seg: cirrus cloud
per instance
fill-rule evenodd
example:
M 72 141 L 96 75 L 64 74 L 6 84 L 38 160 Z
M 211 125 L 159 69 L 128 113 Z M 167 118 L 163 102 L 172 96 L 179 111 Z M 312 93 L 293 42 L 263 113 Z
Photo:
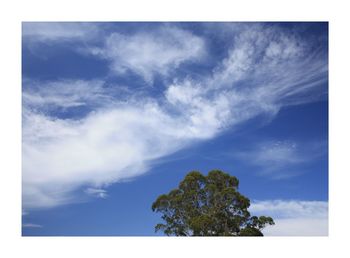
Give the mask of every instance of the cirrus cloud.
M 93 39 L 97 36 L 100 31 L 97 24 L 84 22 L 22 22 L 22 36 L 27 40 L 39 42 L 51 42 L 51 43 L 59 41 L 81 41 Z
M 165 26 L 155 31 L 145 32 L 140 32 L 130 35 L 123 34 L 115 32 L 111 34 L 106 38 L 104 47 L 100 48 L 95 47 L 90 49 L 92 54 L 110 61 L 111 63 L 110 67 L 112 71 L 118 74 L 124 74 L 127 72 L 133 72 L 143 77 L 148 82 L 152 82 L 155 75 L 158 74 L 165 76 L 184 62 L 192 62 L 197 61 L 204 55 L 205 41 L 201 38 L 187 31 L 170 26 Z
M 128 76 L 128 71 L 137 74 L 145 79 L 146 84 L 151 85 L 155 75 L 159 74 L 168 79 L 158 97 L 146 93 L 138 94 L 129 89 L 122 98 L 115 90 L 119 86 L 107 84 L 103 79 L 91 81 L 77 80 L 62 80 L 50 82 L 23 80 L 23 139 L 22 150 L 23 172 L 23 205 L 24 209 L 50 207 L 78 201 L 77 193 L 83 189 L 99 189 L 101 193 L 110 184 L 132 178 L 147 172 L 154 160 L 167 156 L 196 142 L 212 138 L 224 131 L 261 114 L 275 115 L 282 106 L 302 103 L 315 100 L 310 94 L 322 88 L 327 80 L 327 58 L 325 53 L 319 50 L 311 51 L 311 47 L 301 39 L 275 28 L 260 25 L 252 27 L 249 31 L 243 28 L 235 30 L 234 39 L 227 53 L 227 57 L 220 61 L 216 67 L 198 80 L 189 77 L 178 79 L 176 71 L 179 66 L 186 62 L 198 62 L 206 53 L 206 40 L 187 31 L 173 26 L 166 26 L 155 31 L 124 34 L 113 32 L 104 39 L 105 45 L 99 48 L 88 47 L 95 56 L 109 60 L 111 64 L 111 69 L 120 76 Z M 88 107 L 87 111 L 76 117 L 61 115 L 57 110 L 62 109 L 70 111 L 78 107 Z

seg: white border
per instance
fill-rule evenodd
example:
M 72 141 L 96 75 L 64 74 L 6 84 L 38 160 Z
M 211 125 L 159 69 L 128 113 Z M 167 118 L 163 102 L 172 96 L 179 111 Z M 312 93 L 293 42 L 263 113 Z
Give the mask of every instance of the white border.
M 237 256 L 237 255 L 266 257 L 314 257 L 335 255 L 335 251 L 345 257 L 349 250 L 345 243 L 349 229 L 348 217 L 349 177 L 349 137 L 349 83 L 349 29 L 346 24 L 350 24 L 346 1 L 339 1 L 336 5 L 329 1 L 303 1 L 299 0 L 287 1 L 258 0 L 254 1 L 194 1 L 184 0 L 168 1 L 164 0 L 92 1 L 81 0 L 77 1 L 68 0 L 52 1 L 37 0 L 25 1 L 12 0 L 0 3 L 1 35 L 0 61 L 1 75 L 1 105 L 0 112 L 1 123 L 1 188 L 0 200 L 1 206 L 0 232 L 1 236 L 0 257 L 145 257 L 203 257 Z M 21 237 L 21 208 L 20 204 L 21 180 L 20 136 L 21 132 L 20 116 L 21 106 L 20 98 L 21 76 L 20 72 L 21 58 L 21 21 L 136 21 L 330 21 L 330 166 L 330 218 L 329 237 L 278 237 L 250 239 L 242 238 L 194 238 L 136 237 Z

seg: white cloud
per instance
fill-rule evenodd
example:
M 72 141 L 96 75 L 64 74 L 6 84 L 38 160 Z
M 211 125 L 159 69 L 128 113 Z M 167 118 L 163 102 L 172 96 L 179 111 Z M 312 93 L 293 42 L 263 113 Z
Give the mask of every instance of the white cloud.
M 204 42 L 201 38 L 194 35 L 187 31 L 179 29 L 175 27 L 165 26 L 155 31 L 139 32 L 132 35 L 113 33 L 107 37 L 104 48 L 91 48 L 91 53 L 103 58 L 111 61 L 111 70 L 119 75 L 129 71 L 133 72 L 143 77 L 147 81 L 151 83 L 155 74 L 166 75 L 170 72 L 178 67 L 182 63 L 186 61 L 195 61 L 202 57 L 204 53 Z
M 186 145 L 189 141 L 202 136 L 195 134 L 182 118 L 176 119 L 164 113 L 155 103 L 145 103 L 141 105 L 136 103 L 129 106 L 121 106 L 106 110 L 97 111 L 80 120 L 54 119 L 38 113 L 26 112 L 23 121 L 23 204 L 26 208 L 57 205 L 72 201 L 70 197 L 72 191 L 85 184 L 103 186 L 144 173 L 148 168 L 148 162 L 169 154 Z
M 51 42 L 59 40 L 78 40 L 82 41 L 89 40 L 95 38 L 98 33 L 98 25 L 91 23 L 67 22 L 22 22 L 22 36 L 33 41 L 40 41 Z
M 306 218 L 308 219 L 300 218 L 292 218 L 290 219 L 278 219 L 274 220 L 276 225 L 265 228 L 263 231 L 264 235 L 269 236 L 328 236 L 328 218 Z
M 283 141 L 275 140 L 273 141 L 265 141 L 254 145 L 248 149 L 244 150 L 235 151 L 233 155 L 237 158 L 255 166 L 259 167 L 259 173 L 275 179 L 282 179 L 297 175 L 303 172 L 302 166 L 308 164 L 326 153 L 326 142 L 307 142 L 299 143 L 292 141 Z
M 273 142 L 266 143 L 261 145 L 260 148 L 254 157 L 256 159 L 252 160 L 258 164 L 266 164 L 266 163 L 278 165 L 279 164 L 293 164 L 303 162 L 305 158 L 300 156 L 297 151 L 297 144 L 293 142 L 283 141 L 277 141 Z
M 250 96 L 250 100 L 267 107 L 272 104 L 276 106 L 290 104 L 298 104 L 304 101 L 308 102 L 313 100 L 310 94 L 316 89 L 320 89 L 327 80 L 328 65 L 327 52 L 316 48 L 306 42 L 301 38 L 293 34 L 287 34 L 277 27 L 269 27 L 259 24 L 241 26 L 241 31 L 236 33 L 234 47 L 229 50 L 228 58 L 224 59 L 221 65 L 217 67 L 211 83 L 212 87 L 230 87 L 241 93 Z M 315 99 L 321 97 L 315 93 Z M 247 86 L 242 88 L 242 84 Z
M 264 234 L 268 236 L 328 236 L 328 202 L 320 201 L 309 201 L 287 200 L 269 200 L 267 201 L 253 201 L 249 210 L 254 215 L 261 215 L 270 216 L 275 220 L 275 225 L 266 227 L 263 231 Z
M 123 100 L 109 92 L 114 86 L 106 86 L 100 81 L 79 81 L 66 80 L 45 83 L 24 81 L 23 144 L 22 149 L 23 171 L 23 205 L 25 209 L 55 206 L 76 201 L 75 192 L 82 188 L 102 189 L 110 184 L 134 177 L 148 171 L 152 162 L 187 146 L 195 141 L 208 139 L 213 137 L 227 128 L 234 126 L 260 114 L 276 114 L 282 105 L 299 103 L 300 97 L 296 98 L 319 87 L 319 83 L 307 83 L 314 78 L 319 78 L 326 70 L 327 61 L 316 53 L 310 57 L 303 56 L 304 51 L 285 50 L 299 44 L 285 45 L 297 39 L 282 40 L 282 35 L 276 38 L 276 44 L 281 44 L 278 51 L 269 49 L 270 36 L 276 35 L 262 27 L 245 33 L 237 31 L 238 35 L 227 57 L 212 73 L 199 80 L 185 79 L 181 81 L 175 80 L 165 87 L 162 98 L 156 100 L 151 96 L 129 93 Z M 147 34 L 141 32 L 131 35 L 112 34 L 107 38 L 105 48 L 95 50 L 95 54 L 111 60 L 114 70 L 122 73 L 125 69 L 135 72 L 150 81 L 156 73 L 168 76 L 183 62 L 201 57 L 203 53 L 204 40 L 185 31 L 170 26 Z M 78 106 L 90 106 L 92 111 L 76 119 L 50 115 L 49 109 L 59 107 L 69 109 Z M 280 148 L 270 153 L 270 160 L 277 151 L 280 162 L 287 160 L 283 157 L 294 152 L 285 148 Z M 259 159 L 270 161 L 266 156 Z M 268 62 L 267 57 L 276 61 Z
M 27 228 L 41 228 L 44 226 L 37 224 L 29 223 L 26 223 L 22 224 L 22 227 Z
M 233 155 L 237 158 L 248 162 L 253 165 L 258 166 L 260 171 L 259 173 L 273 178 L 278 179 L 289 177 L 293 175 L 293 171 L 290 170 L 295 166 L 306 162 L 311 160 L 310 156 L 308 160 L 307 157 L 296 143 L 291 141 L 270 141 L 257 144 L 250 150 L 244 150 L 238 151 Z M 298 168 L 299 173 L 301 168 Z
M 90 105 L 100 105 L 101 101 L 104 105 L 106 101 L 110 101 L 110 99 L 103 88 L 104 82 L 99 80 L 86 81 L 80 80 L 65 80 L 49 82 L 45 83 L 28 80 L 25 81 L 22 96 L 24 105 L 35 108 L 46 109 L 54 109 L 59 107 L 66 108 Z
M 88 188 L 85 190 L 85 194 L 86 193 L 91 196 L 98 198 L 100 198 L 104 199 L 108 197 L 107 191 L 103 189 L 95 188 Z
M 204 85 L 199 84 L 195 84 L 191 81 L 187 80 L 180 84 L 171 84 L 165 92 L 166 101 L 186 120 L 190 127 L 193 134 L 200 138 L 206 138 L 211 137 L 229 124 L 233 124 L 234 122 L 238 122 L 239 118 L 232 119 L 229 123 L 225 122 L 231 117 L 231 110 L 232 104 L 229 102 L 234 100 L 235 96 L 231 94 L 226 94 L 222 92 L 218 92 L 209 96 L 208 95 Z
M 270 216 L 277 216 L 281 218 L 301 217 L 304 218 L 328 218 L 328 202 L 320 201 L 313 201 L 283 200 L 269 200 L 267 201 L 254 201 L 251 205 L 250 210 L 253 212 L 268 212 Z

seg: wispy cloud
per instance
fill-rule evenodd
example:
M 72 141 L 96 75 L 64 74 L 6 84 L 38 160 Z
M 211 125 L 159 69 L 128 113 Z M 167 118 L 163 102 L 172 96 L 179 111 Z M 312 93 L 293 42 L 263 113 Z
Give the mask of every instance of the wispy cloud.
M 187 144 L 196 137 L 191 130 L 190 126 L 179 119 L 174 119 L 162 111 L 157 104 L 150 102 L 121 105 L 112 109 L 94 111 L 82 120 L 72 120 L 52 118 L 39 113 L 26 112 L 23 121 L 23 202 L 25 207 L 56 205 L 71 201 L 69 197 L 70 192 L 84 184 L 92 184 L 98 186 L 102 186 L 141 174 L 147 171 L 149 161 L 165 156 L 177 150 Z
M 26 38 L 26 40 L 36 41 L 43 42 L 66 41 L 70 41 L 75 40 L 83 41 L 93 39 L 96 37 L 99 32 L 99 28 L 97 24 L 92 23 L 66 22 L 22 22 L 22 36 Z
M 271 140 L 258 143 L 245 150 L 235 151 L 233 155 L 238 159 L 251 165 L 258 167 L 261 175 L 267 176 L 276 179 L 282 179 L 297 175 L 303 172 L 303 165 L 306 165 L 325 154 L 327 150 L 325 142 L 304 142 L 301 144 L 294 141 L 289 141 Z
M 98 198 L 100 198 L 104 199 L 108 197 L 107 191 L 103 189 L 95 188 L 88 188 L 85 190 L 85 194 L 86 193 L 91 196 Z
M 26 223 L 22 224 L 22 227 L 25 228 L 41 228 L 44 226 L 37 224 L 29 223 Z
M 170 26 L 164 26 L 155 31 L 139 32 L 132 34 L 127 34 L 113 33 L 106 38 L 105 45 L 101 48 L 90 48 L 92 54 L 111 61 L 111 70 L 119 75 L 128 72 L 132 72 L 141 76 L 148 82 L 152 82 L 154 75 L 158 74 L 162 75 L 166 75 L 178 67 L 182 63 L 188 61 L 193 62 L 203 57 L 205 44 L 203 39 L 187 31 Z
M 322 201 L 310 201 L 288 200 L 268 200 L 266 201 L 254 201 L 249 209 L 252 214 L 271 216 L 274 220 L 276 224 L 263 230 L 265 235 L 276 236 L 328 236 L 328 202 Z
M 212 84 L 224 86 L 230 85 L 236 87 L 238 92 L 242 92 L 251 96 L 251 101 L 257 102 L 268 106 L 271 101 L 276 105 L 280 104 L 284 105 L 288 104 L 299 103 L 305 98 L 305 94 L 323 86 L 322 83 L 327 82 L 328 62 L 328 55 L 327 51 L 307 42 L 295 33 L 286 33 L 276 26 L 268 26 L 261 24 L 253 24 L 251 25 L 241 25 L 240 32 L 236 32 L 235 36 L 234 47 L 229 50 L 229 55 L 216 70 Z M 307 96 L 305 101 L 311 101 L 310 96 Z M 240 84 L 246 85 L 240 88 Z M 249 81 L 248 86 L 245 82 Z
M 77 201 L 72 193 L 86 186 L 100 190 L 113 183 L 145 173 L 150 169 L 152 161 L 166 156 L 188 146 L 194 142 L 211 138 L 225 130 L 261 114 L 268 114 L 273 117 L 283 105 L 297 104 L 315 99 L 307 97 L 313 92 L 319 90 L 327 76 L 327 59 L 324 53 L 315 51 L 303 40 L 279 29 L 266 26 L 255 26 L 247 30 L 241 26 L 235 31 L 234 40 L 225 59 L 218 63 L 217 67 L 199 79 L 190 78 L 178 79 L 176 68 L 184 62 L 191 62 L 205 55 L 206 49 L 205 39 L 173 26 L 146 33 L 119 34 L 113 33 L 105 38 L 105 47 L 97 49 L 91 48 L 97 56 L 110 60 L 112 70 L 125 77 L 129 71 L 141 75 L 149 85 L 156 74 L 160 74 L 170 82 L 157 98 L 147 93 L 139 95 L 131 91 L 122 99 L 119 94 L 109 94 L 114 87 L 98 81 L 64 80 L 53 82 L 39 82 L 31 83 L 24 80 L 23 109 L 23 206 L 27 209 L 38 207 L 50 207 Z M 88 106 L 90 110 L 77 118 L 58 116 L 54 111 L 58 108 L 72 109 L 78 106 Z M 293 155 L 293 150 L 280 147 L 280 152 Z M 269 157 L 259 159 L 272 162 L 273 152 Z M 279 161 L 287 161 L 280 153 Z M 295 162 L 300 157 L 294 156 Z
M 109 99 L 103 87 L 104 82 L 100 80 L 93 80 L 89 81 L 79 80 L 69 80 L 53 81 L 44 83 L 27 79 L 24 84 L 22 96 L 24 105 L 28 107 L 49 110 L 47 109 L 68 108 L 82 106 L 102 105 L 98 103 L 105 103 Z

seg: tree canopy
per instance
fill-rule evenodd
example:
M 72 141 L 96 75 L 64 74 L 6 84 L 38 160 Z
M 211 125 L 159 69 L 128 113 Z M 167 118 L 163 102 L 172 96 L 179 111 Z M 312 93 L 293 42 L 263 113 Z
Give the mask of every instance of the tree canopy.
M 185 236 L 263 236 L 262 229 L 267 225 L 273 225 L 274 221 L 271 217 L 261 216 L 251 216 L 248 210 L 250 204 L 250 200 L 238 192 L 238 188 L 239 182 L 237 178 L 219 170 L 211 170 L 206 177 L 197 171 L 193 171 L 187 174 L 176 189 L 174 189 L 167 194 L 163 194 L 159 196 L 152 206 L 152 211 L 161 213 L 164 223 L 156 224 L 155 231 L 162 230 L 166 235 Z

